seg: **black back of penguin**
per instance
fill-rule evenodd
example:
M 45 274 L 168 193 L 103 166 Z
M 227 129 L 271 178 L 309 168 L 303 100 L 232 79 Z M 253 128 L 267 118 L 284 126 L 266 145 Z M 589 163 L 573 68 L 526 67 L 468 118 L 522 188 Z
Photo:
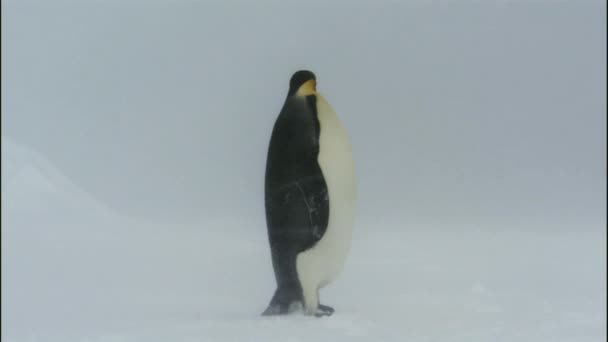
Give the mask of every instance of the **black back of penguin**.
M 329 202 L 327 186 L 318 162 L 320 126 L 317 115 L 315 95 L 296 96 L 296 93 L 302 84 L 315 79 L 313 73 L 306 71 L 299 71 L 292 76 L 289 93 L 274 126 L 269 146 L 265 182 L 265 200 L 267 224 L 274 270 L 279 288 L 283 286 L 298 288 L 295 270 L 295 259 L 297 254 L 310 248 L 321 239 L 327 228 L 329 216 Z

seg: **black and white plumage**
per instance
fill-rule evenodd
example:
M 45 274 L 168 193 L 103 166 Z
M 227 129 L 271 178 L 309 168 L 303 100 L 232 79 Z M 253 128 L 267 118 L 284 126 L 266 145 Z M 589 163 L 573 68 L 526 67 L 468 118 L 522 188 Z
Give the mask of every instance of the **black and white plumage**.
M 265 185 L 265 202 L 268 233 L 277 288 L 264 315 L 286 314 L 296 306 L 303 305 L 305 313 L 318 316 L 331 315 L 334 309 L 319 303 L 319 290 L 335 278 L 341 271 L 350 248 L 356 196 L 356 183 L 351 148 L 348 137 L 336 114 L 327 102 L 316 90 L 316 77 L 311 71 L 298 71 L 291 77 L 289 93 L 274 126 L 268 151 Z

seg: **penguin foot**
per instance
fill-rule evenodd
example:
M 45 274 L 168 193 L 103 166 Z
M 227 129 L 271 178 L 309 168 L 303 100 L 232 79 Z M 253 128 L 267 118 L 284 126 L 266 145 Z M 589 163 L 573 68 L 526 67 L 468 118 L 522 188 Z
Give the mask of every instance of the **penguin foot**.
M 329 306 L 325 305 L 319 304 L 316 313 L 314 314 L 316 318 L 317 317 L 330 316 L 335 312 L 335 309 Z
M 262 314 L 262 316 L 266 316 L 285 315 L 292 313 L 296 311 L 301 310 L 302 306 L 301 302 L 290 302 L 292 303 L 271 304 Z
M 265 316 L 284 315 L 289 314 L 297 310 L 302 307 L 302 304 L 296 287 L 281 287 L 276 290 L 266 310 L 261 314 Z
M 282 315 L 287 313 L 287 309 L 285 306 L 281 305 L 270 305 L 262 314 L 262 316 L 267 316 Z

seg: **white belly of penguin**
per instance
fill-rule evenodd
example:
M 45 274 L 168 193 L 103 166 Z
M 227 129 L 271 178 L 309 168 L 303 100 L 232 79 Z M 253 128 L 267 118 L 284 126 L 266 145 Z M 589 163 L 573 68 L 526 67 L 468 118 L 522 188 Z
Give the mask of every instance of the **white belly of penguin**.
M 318 289 L 332 281 L 342 270 L 351 246 L 352 234 L 352 227 L 354 222 L 356 198 L 356 183 L 351 146 L 346 131 L 334 111 L 321 95 L 317 93 L 317 113 L 320 124 L 319 151 L 318 161 L 328 188 L 329 202 L 329 216 L 328 225 L 324 235 L 312 248 L 299 254 L 296 263 L 298 275 L 303 289 L 306 306 L 315 305 L 318 300 Z

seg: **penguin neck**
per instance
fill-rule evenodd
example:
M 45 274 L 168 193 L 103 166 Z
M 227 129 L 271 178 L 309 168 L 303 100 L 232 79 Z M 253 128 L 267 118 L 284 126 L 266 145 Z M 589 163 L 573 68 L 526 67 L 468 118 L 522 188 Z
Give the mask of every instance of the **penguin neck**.
M 322 97 L 320 93 L 316 92 L 305 95 L 291 94 L 286 97 L 286 102 L 294 101 L 297 102 L 316 103 L 317 98 Z
M 290 90 L 290 94 L 293 95 L 300 97 L 304 97 L 317 94 L 316 87 L 316 80 L 312 79 L 305 82 L 299 86 L 295 92 L 294 91 L 295 87 L 291 89 Z
M 303 97 L 301 98 L 307 97 L 313 95 L 317 95 L 318 93 L 317 91 L 308 87 L 302 87 L 293 95 L 297 97 Z

